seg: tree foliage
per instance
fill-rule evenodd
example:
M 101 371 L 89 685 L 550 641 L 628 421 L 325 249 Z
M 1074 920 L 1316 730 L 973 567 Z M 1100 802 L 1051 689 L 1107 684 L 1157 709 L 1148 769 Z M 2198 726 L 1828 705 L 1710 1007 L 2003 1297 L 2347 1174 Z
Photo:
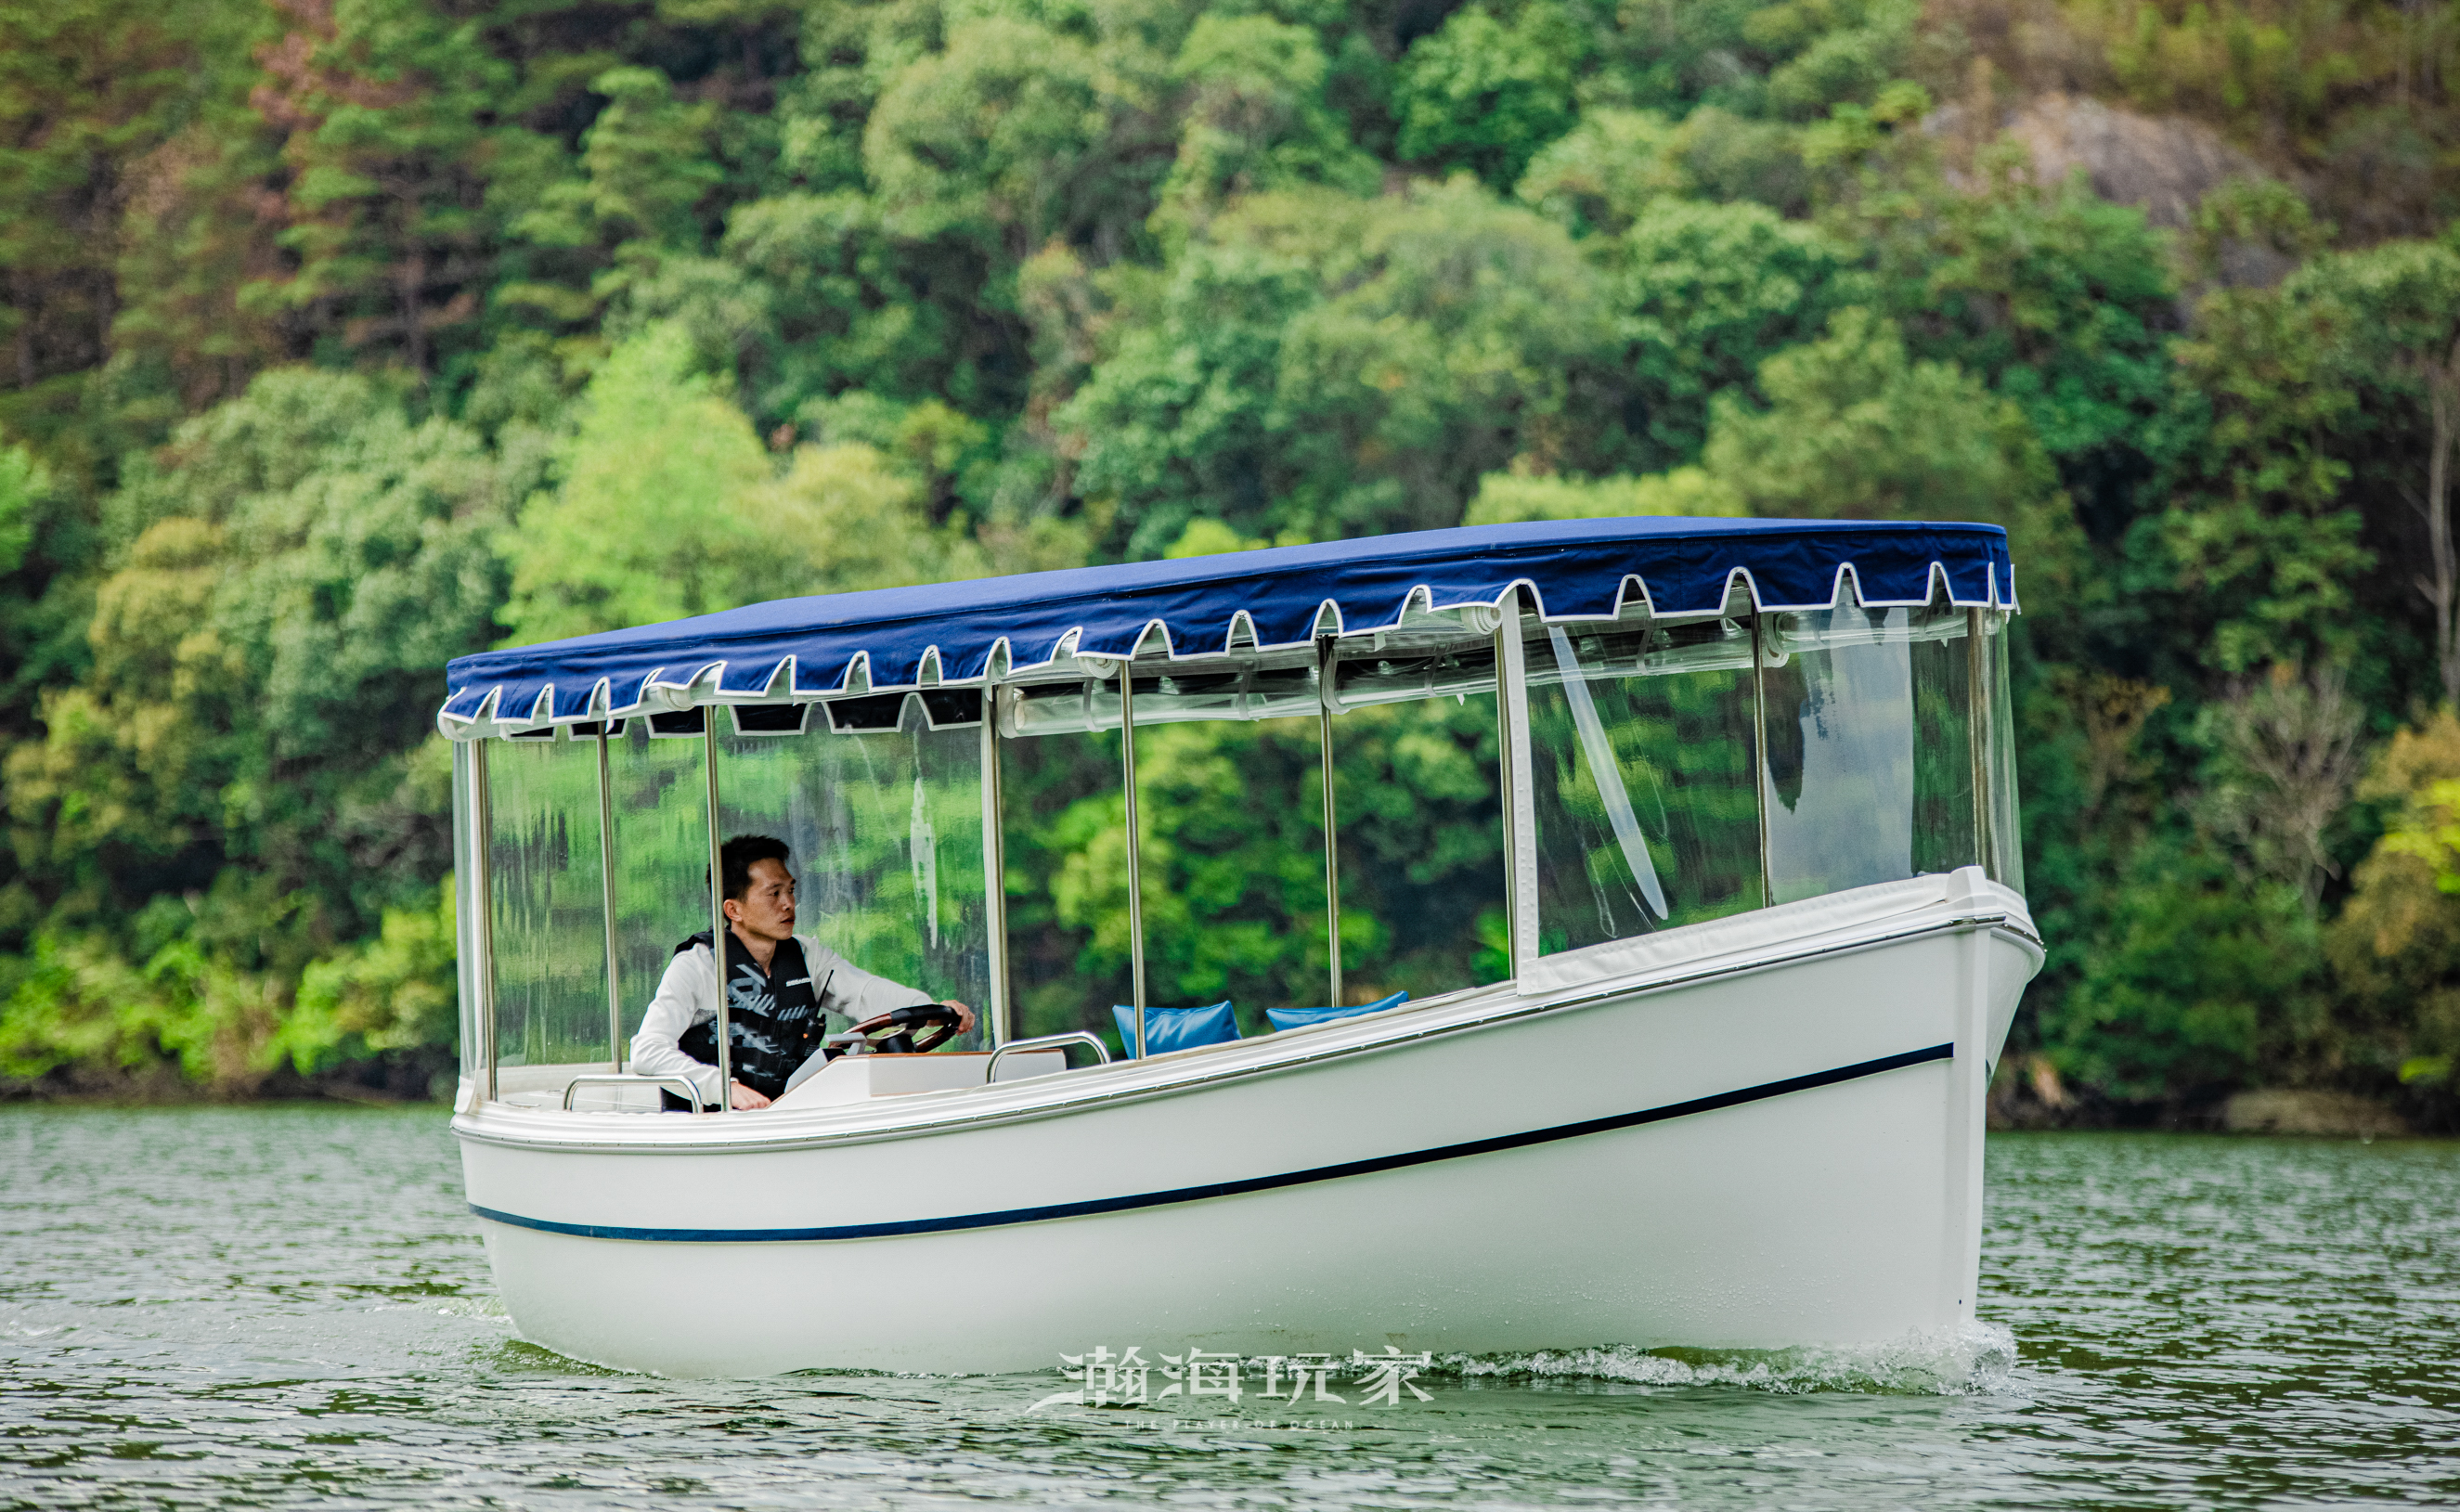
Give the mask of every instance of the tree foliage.
M 2460 434 L 2455 31 L 2399 9 L 2046 3 L 2017 24 L 1905 0 L 1495 0 L 1419 6 L 1190 0 L 664 0 L 653 8 L 414 0 L 72 0 L 0 15 L 0 758 L 11 843 L 0 856 L 0 1078 L 425 1077 L 451 1030 L 446 754 L 430 722 L 451 655 L 784 596 L 1480 522 L 1662 513 L 1995 520 L 2011 530 L 2026 613 L 2015 636 L 2028 875 L 2052 956 L 2014 1040 L 2110 1103 L 2186 1105 L 2259 1081 L 2333 1081 L 2450 1116 L 2460 929 L 2449 706 L 2460 683 L 2450 464 Z M 1298 728 L 1174 726 L 1147 753 L 1158 987 L 1175 996 L 1304 997 L 1323 961 L 1312 758 Z M 1348 718 L 1338 776 L 1353 846 L 1344 955 L 1363 987 L 1493 969 L 1491 718 L 1464 704 Z M 1019 747 L 1009 886 L 1035 1027 L 1076 1022 L 1122 959 L 1114 759 L 1092 740 Z M 2151 213 L 2045 171 L 1999 126 L 2052 88 L 2198 117 L 2269 173 Z

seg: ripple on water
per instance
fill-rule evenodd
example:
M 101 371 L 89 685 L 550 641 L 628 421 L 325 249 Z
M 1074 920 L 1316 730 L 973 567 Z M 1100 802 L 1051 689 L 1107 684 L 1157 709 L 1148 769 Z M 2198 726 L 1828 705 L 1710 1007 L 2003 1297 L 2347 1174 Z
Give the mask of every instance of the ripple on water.
M 1982 1330 L 1863 1350 L 1749 1354 L 1591 1350 L 1443 1362 L 1427 1403 L 1287 1406 L 1248 1397 L 1200 1418 L 1147 1409 L 1028 1408 L 1055 1389 L 1051 1375 L 941 1379 L 808 1374 L 758 1381 L 670 1382 L 582 1366 L 519 1340 L 494 1297 L 440 1113 L 291 1106 L 135 1111 L 0 1109 L 0 1505 L 947 1506 L 1086 1501 L 1214 1507 L 1509 1507 L 1604 1502 L 1661 1505 L 2194 1507 L 2460 1499 L 2460 1145 L 2073 1135 L 1993 1137 Z M 989 1278 L 1029 1303 L 1032 1277 Z
M 1778 1350 L 1636 1349 L 1622 1346 L 1494 1356 L 1450 1355 L 1437 1359 L 1444 1373 L 1461 1377 L 1509 1381 L 1598 1380 L 1664 1387 L 1739 1387 L 1782 1394 L 1838 1391 L 1946 1396 L 1988 1394 L 2006 1389 L 2017 1358 L 2014 1335 L 2005 1325 L 1985 1322 L 1952 1331 L 1916 1332 L 1897 1340 L 1854 1347 L 1812 1347 Z

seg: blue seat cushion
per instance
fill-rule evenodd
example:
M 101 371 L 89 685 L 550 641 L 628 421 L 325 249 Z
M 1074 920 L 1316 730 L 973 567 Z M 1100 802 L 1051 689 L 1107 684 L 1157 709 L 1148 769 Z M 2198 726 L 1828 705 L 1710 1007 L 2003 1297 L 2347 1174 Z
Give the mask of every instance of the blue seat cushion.
M 1180 1008 L 1148 1006 L 1145 1011 L 1147 1054 L 1156 1055 L 1188 1048 L 1234 1041 L 1240 1039 L 1231 1000 L 1211 1005 Z M 1123 1052 L 1132 1059 L 1135 1053 L 1135 1010 L 1131 1006 L 1113 1006 Z
M 1399 1006 L 1409 1000 L 1409 994 L 1404 990 L 1373 1002 L 1355 1006 L 1298 1009 L 1274 1009 L 1266 1011 L 1266 1017 L 1275 1030 L 1287 1030 L 1363 1015 Z

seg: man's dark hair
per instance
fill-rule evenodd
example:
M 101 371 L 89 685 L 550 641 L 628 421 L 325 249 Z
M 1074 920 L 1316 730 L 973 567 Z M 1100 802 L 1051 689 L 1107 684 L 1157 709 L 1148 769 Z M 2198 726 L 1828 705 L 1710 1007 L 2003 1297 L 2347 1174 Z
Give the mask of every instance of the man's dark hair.
M 723 843 L 720 852 L 724 899 L 739 900 L 752 885 L 751 869 L 757 862 L 770 859 L 784 864 L 790 856 L 790 849 L 783 841 L 771 836 L 747 834 L 730 838 Z

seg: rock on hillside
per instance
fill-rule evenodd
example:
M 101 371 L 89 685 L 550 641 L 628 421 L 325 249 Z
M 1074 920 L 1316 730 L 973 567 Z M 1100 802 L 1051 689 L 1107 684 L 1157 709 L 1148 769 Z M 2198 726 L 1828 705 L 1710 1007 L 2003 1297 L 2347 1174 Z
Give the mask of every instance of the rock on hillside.
M 2204 123 L 2181 116 L 2148 116 L 2096 100 L 2054 92 L 2041 94 L 2000 116 L 1995 128 L 2027 150 L 2038 181 L 2053 185 L 2081 170 L 2093 192 L 2111 202 L 2140 206 L 2152 225 L 2175 230 L 2186 227 L 2201 199 L 2230 180 L 2275 177 L 2262 164 Z M 2236 284 L 2268 284 L 2284 276 L 2293 263 L 2266 248 L 2232 243 L 2223 257 L 2223 281 Z M 1923 123 L 1927 133 L 1978 145 L 1967 106 L 1953 103 L 1935 112 Z

